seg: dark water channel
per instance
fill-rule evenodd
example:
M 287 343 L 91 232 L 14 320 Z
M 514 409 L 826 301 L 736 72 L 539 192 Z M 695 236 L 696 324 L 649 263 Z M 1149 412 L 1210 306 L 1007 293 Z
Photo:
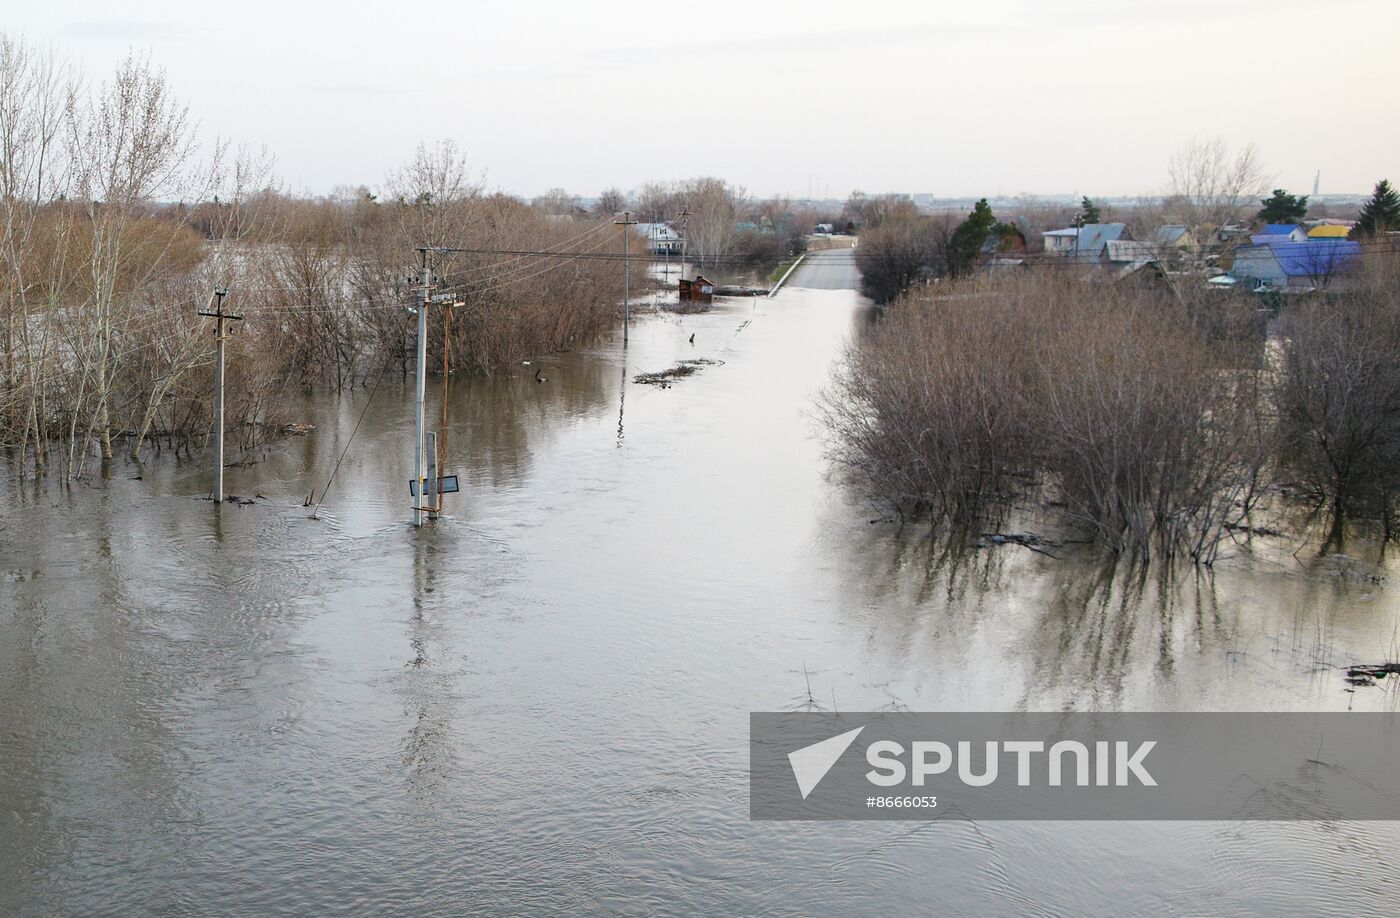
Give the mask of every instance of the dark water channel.
M 1348 693 L 1336 665 L 1385 657 L 1395 647 L 1397 597 L 1381 566 L 1345 559 L 1302 564 L 1285 545 L 1232 549 L 1212 577 L 1177 571 L 1134 587 L 1086 562 L 1050 559 L 1010 544 L 947 558 L 884 523 L 826 479 L 811 404 L 844 340 L 870 316 L 853 291 L 792 288 L 773 300 L 729 301 L 702 315 L 648 317 L 635 325 L 625 359 L 619 338 L 497 377 L 454 382 L 448 464 L 463 482 L 444 519 L 419 532 L 408 526 L 412 443 L 411 387 L 387 380 L 368 412 L 318 522 L 299 503 L 324 481 L 366 402 L 366 391 L 310 398 L 302 410 L 314 433 L 282 440 L 228 473 L 228 489 L 254 504 L 211 506 L 204 462 L 156 461 L 64 487 L 0 481 L 0 914 L 675 913 L 700 914 L 1396 914 L 1400 885 L 1394 824 L 1258 823 L 751 823 L 748 819 L 747 712 L 835 706 L 843 710 L 1392 710 L 1396 694 L 1380 686 Z M 721 361 L 665 389 L 629 380 L 691 357 Z

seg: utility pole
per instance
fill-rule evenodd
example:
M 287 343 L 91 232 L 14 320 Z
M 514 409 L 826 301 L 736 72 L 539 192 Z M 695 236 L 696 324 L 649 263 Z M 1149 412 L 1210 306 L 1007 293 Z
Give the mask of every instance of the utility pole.
M 682 210 L 678 213 L 677 218 L 682 245 L 680 272 L 683 278 L 686 270 L 686 256 L 688 244 L 687 225 L 688 217 L 692 215 L 687 206 L 683 204 Z
M 416 528 L 423 524 L 426 499 L 424 456 L 427 316 L 431 285 L 431 273 L 429 265 L 429 249 L 421 248 L 420 290 L 421 295 L 417 311 L 415 451 L 415 487 L 413 521 Z
M 227 293 L 227 287 L 214 288 L 215 311 L 199 311 L 198 315 L 216 318 L 215 335 L 216 364 L 215 369 L 215 405 L 214 409 L 215 461 L 213 499 L 216 505 L 223 502 L 224 437 L 224 427 L 225 325 L 225 320 L 242 321 L 242 316 L 223 313 L 222 302 Z
M 630 226 L 638 224 L 631 211 L 623 211 L 620 219 L 614 221 L 616 225 L 623 226 L 623 254 L 624 276 L 624 347 L 628 343 L 630 319 L 629 282 L 628 251 L 629 247 Z

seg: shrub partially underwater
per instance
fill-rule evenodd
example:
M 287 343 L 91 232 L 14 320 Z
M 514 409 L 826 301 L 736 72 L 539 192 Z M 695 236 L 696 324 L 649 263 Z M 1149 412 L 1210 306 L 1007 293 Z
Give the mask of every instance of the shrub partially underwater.
M 1248 510 L 1269 453 L 1260 407 L 1264 375 L 1260 337 L 1248 302 L 1192 302 L 1169 289 L 1120 286 L 1046 274 L 929 288 L 898 299 L 863 339 L 851 344 L 819 406 L 832 437 L 831 457 L 844 478 L 906 515 L 926 516 L 955 527 L 995 524 L 1009 509 L 1029 503 L 1052 510 L 1114 551 L 1181 553 L 1208 563 L 1232 518 Z

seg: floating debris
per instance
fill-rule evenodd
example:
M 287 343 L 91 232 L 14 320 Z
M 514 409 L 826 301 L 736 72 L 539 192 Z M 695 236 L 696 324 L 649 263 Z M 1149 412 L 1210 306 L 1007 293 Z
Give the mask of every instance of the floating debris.
M 1227 531 L 1244 533 L 1248 535 L 1270 538 L 1282 538 L 1285 534 L 1281 531 L 1275 528 L 1260 526 L 1251 526 L 1246 524 L 1226 522 L 1224 527 Z
M 1345 681 L 1351 686 L 1373 686 L 1377 681 L 1382 680 L 1388 675 L 1400 675 L 1400 663 L 1387 663 L 1383 664 L 1366 664 L 1353 666 L 1346 669 Z
M 1046 539 L 1033 531 L 1022 533 L 984 533 L 975 545 L 979 549 L 984 549 L 992 546 L 1017 545 L 1038 553 L 1054 558 L 1058 558 L 1047 547 L 1059 547 L 1059 543 Z
M 281 426 L 280 430 L 282 434 L 305 435 L 316 430 L 315 425 L 298 423 L 292 423 Z
M 695 364 L 684 362 L 663 371 L 640 373 L 633 378 L 634 383 L 659 386 L 667 389 L 674 380 L 692 375 L 700 369 Z

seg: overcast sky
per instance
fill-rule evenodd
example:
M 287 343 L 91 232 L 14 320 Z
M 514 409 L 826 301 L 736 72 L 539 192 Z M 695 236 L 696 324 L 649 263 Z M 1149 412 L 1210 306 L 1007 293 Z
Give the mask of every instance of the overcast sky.
M 1400 180 L 1400 91 L 1393 66 L 1400 14 L 1398 0 L 1096 0 L 705 2 L 325 2 L 245 0 L 231 3 L 0 0 L 2 27 L 59 50 L 97 81 L 131 50 L 151 53 L 201 124 L 201 132 L 272 150 L 282 179 L 295 189 L 325 193 L 338 184 L 377 184 L 423 140 L 454 137 L 493 187 L 528 196 L 558 185 L 587 197 L 610 185 L 632 189 L 649 180 L 718 174 L 760 195 L 897 191 L 957 196 L 1029 193 L 1140 194 L 1161 190 L 1170 152 L 1188 138 L 1221 135 L 1233 144 L 1255 142 L 1278 184 L 1306 193 L 1321 168 L 1323 192 L 1365 192 L 1381 176 Z

